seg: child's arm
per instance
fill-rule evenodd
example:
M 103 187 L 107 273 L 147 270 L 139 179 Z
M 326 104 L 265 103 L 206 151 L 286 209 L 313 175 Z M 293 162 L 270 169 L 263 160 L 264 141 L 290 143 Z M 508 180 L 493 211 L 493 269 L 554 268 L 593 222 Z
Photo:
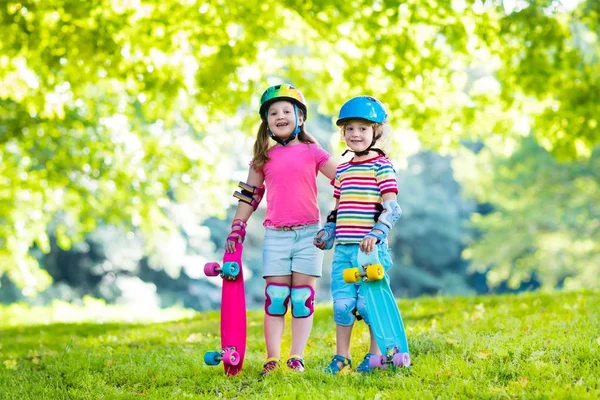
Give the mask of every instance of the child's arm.
M 338 164 L 336 160 L 332 157 L 330 157 L 321 167 L 319 170 L 322 174 L 326 176 L 330 181 L 334 180 L 336 175 L 336 171 Z
M 237 242 L 243 242 L 246 233 L 245 229 L 246 223 L 261 201 L 264 191 L 263 182 L 264 184 L 264 173 L 255 170 L 251 165 L 248 176 L 246 183 L 240 181 L 241 192 L 235 192 L 233 196 L 240 200 L 236 211 L 232 225 L 232 230 L 226 240 L 225 249 L 227 253 L 233 253 Z
M 360 247 L 362 251 L 368 254 L 374 249 L 377 242 L 386 239 L 389 233 L 402 214 L 402 211 L 397 202 L 397 195 L 393 192 L 389 192 L 382 195 L 384 209 L 378 218 L 377 222 L 369 233 L 365 237 L 360 244 Z
M 340 201 L 337 197 L 334 211 L 333 209 L 327 218 L 327 221 L 323 228 L 317 232 L 317 234 L 314 239 L 313 244 L 317 247 L 322 250 L 328 250 L 332 248 L 334 243 L 336 226 L 337 211 Z

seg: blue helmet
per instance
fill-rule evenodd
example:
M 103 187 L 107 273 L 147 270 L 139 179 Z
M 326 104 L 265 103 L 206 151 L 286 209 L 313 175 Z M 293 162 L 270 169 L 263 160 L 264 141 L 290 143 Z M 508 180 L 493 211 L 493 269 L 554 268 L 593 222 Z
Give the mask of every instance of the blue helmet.
M 341 107 L 336 125 L 338 126 L 342 125 L 345 121 L 352 119 L 361 119 L 376 123 L 381 123 L 385 122 L 387 118 L 387 114 L 383 105 L 379 100 L 371 96 L 358 96 L 349 100 Z

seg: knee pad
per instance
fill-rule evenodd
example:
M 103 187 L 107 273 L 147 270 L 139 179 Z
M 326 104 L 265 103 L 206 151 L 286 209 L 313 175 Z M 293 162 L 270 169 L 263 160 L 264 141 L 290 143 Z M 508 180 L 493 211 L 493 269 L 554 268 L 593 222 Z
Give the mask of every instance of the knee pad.
M 351 326 L 354 322 L 356 318 L 355 316 L 356 306 L 356 298 L 345 298 L 341 299 L 334 300 L 334 320 L 336 324 L 343 326 Z
M 290 286 L 283 284 L 279 284 L 271 283 L 266 286 L 265 293 L 266 298 L 265 305 L 265 310 L 266 314 L 273 316 L 282 316 L 286 314 L 290 296 Z
M 359 295 L 357 299 L 356 307 L 359 314 L 367 325 L 370 325 L 368 317 L 368 315 L 365 298 L 364 296 Z
M 314 310 L 314 301 L 315 293 L 314 289 L 310 286 L 293 286 L 291 290 L 292 316 L 296 318 L 306 318 L 313 314 Z

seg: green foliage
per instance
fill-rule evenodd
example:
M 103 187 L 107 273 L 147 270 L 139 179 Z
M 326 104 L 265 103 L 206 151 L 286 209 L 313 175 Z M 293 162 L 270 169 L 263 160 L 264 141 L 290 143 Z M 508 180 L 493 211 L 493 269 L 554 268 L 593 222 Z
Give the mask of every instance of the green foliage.
M 466 266 L 460 256 L 470 231 L 466 224 L 475 206 L 472 202 L 463 199 L 460 185 L 454 180 L 450 157 L 443 157 L 431 152 L 422 152 L 408 158 L 408 168 L 398 170 L 399 202 L 403 210 L 403 214 L 390 236 L 390 246 L 395 266 L 390 270 L 391 284 L 396 293 L 411 296 L 415 296 L 423 293 L 434 294 L 465 294 L 474 291 L 466 282 Z
M 508 15 L 501 20 L 498 35 L 492 38 L 497 42 L 491 46 L 497 50 L 495 54 L 502 60 L 503 67 L 498 71 L 498 76 L 503 85 L 503 97 L 509 104 L 515 100 L 515 93 L 540 99 L 539 110 L 529 113 L 534 118 L 533 125 L 539 142 L 561 159 L 588 158 L 594 146 L 600 143 L 597 126 L 600 113 L 600 68 L 600 44 L 598 37 L 600 22 L 597 12 L 591 12 L 598 3 L 594 1 L 585 1 L 572 13 L 561 13 L 560 2 L 532 1 L 533 5 Z
M 491 148 L 484 148 L 477 156 L 465 154 L 456 162 L 464 164 L 459 168 L 468 186 L 480 200 L 492 203 L 495 207 L 494 212 L 484 216 L 474 216 L 473 221 L 476 228 L 483 232 L 483 237 L 474 241 L 465 253 L 473 268 L 484 272 L 492 265 L 493 269 L 488 275 L 488 280 L 493 286 L 508 280 L 510 286 L 517 287 L 537 272 L 537 277 L 545 287 L 594 288 L 600 284 L 600 228 L 598 222 L 600 218 L 600 191 L 598 171 L 600 171 L 600 152 L 596 151 L 589 159 L 565 164 L 558 162 L 532 138 L 526 138 L 515 144 L 516 148 L 510 157 L 501 156 Z
M 47 398 L 152 398 L 199 398 L 365 399 L 412 398 L 424 399 L 485 398 L 561 398 L 595 399 L 600 396 L 600 340 L 598 333 L 600 293 L 596 291 L 512 296 L 419 298 L 399 303 L 408 335 L 413 365 L 408 370 L 375 372 L 368 375 L 353 373 L 346 376 L 329 376 L 322 371 L 335 352 L 335 336 L 331 305 L 317 307 L 314 327 L 305 356 L 307 371 L 301 375 L 282 369 L 261 380 L 259 375 L 265 356 L 262 328 L 262 311 L 249 312 L 247 357 L 242 373 L 235 377 L 225 377 L 222 367 L 209 367 L 202 363 L 203 353 L 219 347 L 218 312 L 198 314 L 195 318 L 158 324 L 91 323 L 42 325 L 26 327 L 0 328 L 0 391 L 8 398 L 28 399 Z M 368 348 L 368 332 L 364 323 L 356 323 L 351 349 L 353 361 L 360 360 Z M 287 329 L 281 354 L 285 357 L 289 352 L 292 339 Z
M 174 228 L 167 215 L 174 202 L 192 201 L 198 212 L 215 213 L 218 209 L 218 193 L 228 192 L 229 183 L 218 178 L 219 158 L 204 156 L 206 149 L 215 149 L 217 154 L 227 144 L 205 131 L 208 125 L 206 108 L 210 107 L 212 116 L 235 108 L 246 96 L 242 87 L 231 90 L 232 77 L 254 51 L 253 38 L 261 37 L 259 31 L 251 31 L 240 43 L 235 57 L 217 57 L 219 48 L 229 48 L 227 37 L 212 18 L 217 8 L 212 4 L 203 12 L 190 13 L 190 5 L 148 3 L 137 9 L 133 3 L 114 8 L 110 2 L 28 1 L 20 3 L 5 3 L 0 9 L 0 33 L 3 37 L 0 76 L 2 111 L 0 115 L 0 167 L 1 191 L 0 274 L 7 270 L 11 278 L 29 294 L 48 286 L 49 278 L 26 253 L 33 244 L 49 252 L 48 230 L 58 237 L 58 243 L 66 249 L 94 230 L 100 221 L 153 235 L 157 230 Z M 206 80 L 218 61 L 222 79 Z M 196 61 L 197 52 L 212 54 Z M 247 17 L 254 15 L 248 7 Z M 193 21 L 183 15 L 194 15 Z
M 242 124 L 249 135 L 257 121 L 257 98 L 268 83 L 290 81 L 300 86 L 324 114 L 332 115 L 349 96 L 370 92 L 386 103 L 396 127 L 417 132 L 427 148 L 453 148 L 463 139 L 512 134 L 516 118 L 530 122 L 540 143 L 562 159 L 588 157 L 599 140 L 598 9 L 596 0 L 583 1 L 575 11 L 562 10 L 559 2 L 535 0 L 519 3 L 519 9 L 507 10 L 502 2 L 443 2 L 354 0 L 350 2 L 232 1 L 115 1 L 32 0 L 0 4 L 0 261 L 0 275 L 6 272 L 28 295 L 47 287 L 50 280 L 28 253 L 31 246 L 49 252 L 49 233 L 65 250 L 103 223 L 146 234 L 151 246 L 157 231 L 174 229 L 170 213 L 176 204 L 185 203 L 202 215 L 224 215 L 232 184 L 223 177 L 232 153 L 242 142 L 237 130 Z

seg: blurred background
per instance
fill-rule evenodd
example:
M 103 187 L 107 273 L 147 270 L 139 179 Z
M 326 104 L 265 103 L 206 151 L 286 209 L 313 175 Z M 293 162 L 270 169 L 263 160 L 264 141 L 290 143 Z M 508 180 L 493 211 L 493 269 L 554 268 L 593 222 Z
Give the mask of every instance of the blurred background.
M 350 97 L 369 93 L 386 104 L 394 134 L 386 147 L 397 171 L 400 204 L 404 214 L 389 238 L 395 265 L 390 275 L 395 296 L 461 295 L 542 290 L 597 288 L 600 282 L 600 2 L 596 0 L 456 0 L 452 1 L 388 0 L 303 1 L 163 0 L 54 0 L 0 1 L 0 8 L 0 303 L 43 306 L 59 301 L 77 305 L 95 302 L 151 308 L 183 307 L 198 310 L 216 309 L 220 303 L 220 280 L 203 277 L 204 262 L 222 260 L 222 250 L 237 203 L 232 194 L 240 180 L 245 181 L 257 127 L 259 98 L 267 86 L 288 81 L 301 89 L 309 102 L 307 128 L 339 161 L 344 147 L 334 123 L 339 107 Z M 244 256 L 248 306 L 262 307 L 264 284 L 261 274 L 264 203 L 249 220 Z M 332 252 L 327 252 L 316 300 L 330 302 L 329 279 Z M 334 204 L 329 181 L 319 176 L 321 214 L 325 217 Z

